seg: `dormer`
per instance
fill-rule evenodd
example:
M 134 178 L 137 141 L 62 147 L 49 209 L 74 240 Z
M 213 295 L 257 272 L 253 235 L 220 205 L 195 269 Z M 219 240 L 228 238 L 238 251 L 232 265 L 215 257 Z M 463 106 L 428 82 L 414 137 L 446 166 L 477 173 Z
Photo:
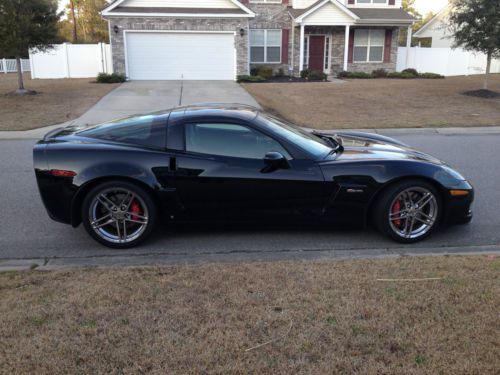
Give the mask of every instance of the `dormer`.
M 402 0 L 335 0 L 339 3 L 347 7 L 352 8 L 402 8 Z M 304 9 L 315 5 L 321 2 L 321 0 L 293 0 L 292 5 L 294 9 Z

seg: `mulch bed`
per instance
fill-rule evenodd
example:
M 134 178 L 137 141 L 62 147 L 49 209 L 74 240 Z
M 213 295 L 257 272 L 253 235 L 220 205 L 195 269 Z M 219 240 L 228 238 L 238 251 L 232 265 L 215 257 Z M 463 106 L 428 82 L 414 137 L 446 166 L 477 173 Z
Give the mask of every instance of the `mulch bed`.
M 500 93 L 490 90 L 485 89 L 481 89 L 479 90 L 467 91 L 463 93 L 464 95 L 477 97 L 484 98 L 496 98 L 500 97 Z
M 244 82 L 247 83 L 312 83 L 325 82 L 329 82 L 327 81 L 313 81 L 303 78 L 298 77 L 280 76 L 276 76 L 271 78 L 264 81 L 256 82 Z

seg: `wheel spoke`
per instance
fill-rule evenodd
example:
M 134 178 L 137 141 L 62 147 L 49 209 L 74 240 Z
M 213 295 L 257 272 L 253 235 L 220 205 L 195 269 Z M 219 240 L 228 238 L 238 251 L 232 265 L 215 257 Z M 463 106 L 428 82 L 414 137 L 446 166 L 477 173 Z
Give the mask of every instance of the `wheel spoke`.
M 102 194 L 98 196 L 97 199 L 108 211 L 112 211 L 112 209 L 117 208 L 115 204 L 108 198 L 103 194 Z
M 122 236 L 120 228 L 120 224 L 118 220 L 115 220 L 115 223 L 117 231 L 117 236 L 119 240 L 120 243 L 122 240 Z
M 135 197 L 136 196 L 132 193 L 130 192 L 127 192 L 127 194 L 120 204 L 120 207 L 123 207 L 125 211 L 128 211 Z
M 127 212 L 126 215 L 128 215 L 130 217 L 138 218 L 143 220 L 146 221 L 148 220 L 148 218 L 139 214 L 132 212 Z
M 91 222 L 92 227 L 93 226 L 98 224 L 102 221 L 111 217 L 111 213 L 109 213 L 104 216 L 102 216 L 102 217 Z
M 126 218 L 125 221 L 138 224 L 145 225 L 148 223 L 147 219 L 143 220 L 137 220 L 130 218 Z
M 420 210 L 424 207 L 431 201 L 435 198 L 433 196 L 430 192 L 425 195 L 416 203 L 416 205 Z
M 390 214 L 390 218 L 392 221 L 401 220 L 405 218 L 406 216 L 407 210 L 405 209 L 397 212 L 393 213 Z
M 415 221 L 416 220 L 422 223 L 430 226 L 431 225 L 434 223 L 434 220 L 430 219 L 424 219 L 417 217 L 415 217 Z

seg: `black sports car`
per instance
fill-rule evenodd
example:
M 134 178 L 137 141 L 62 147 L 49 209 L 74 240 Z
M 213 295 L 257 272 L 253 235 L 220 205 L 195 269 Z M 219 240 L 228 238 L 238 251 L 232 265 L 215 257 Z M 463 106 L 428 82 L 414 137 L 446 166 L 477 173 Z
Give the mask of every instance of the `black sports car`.
M 393 139 L 374 134 L 347 132 L 332 134 L 310 132 L 252 107 L 237 105 L 202 105 L 174 109 L 132 117 L 86 128 L 73 127 L 58 129 L 46 135 L 34 148 L 34 166 L 41 196 L 51 218 L 75 227 L 82 223 L 90 235 L 102 244 L 115 248 L 131 247 L 145 240 L 162 217 L 167 222 L 175 220 L 262 219 L 277 215 L 289 218 L 295 215 L 362 226 L 371 223 L 386 235 L 399 242 L 410 243 L 424 239 L 441 224 L 468 223 L 472 217 L 473 188 L 460 174 L 442 162 Z

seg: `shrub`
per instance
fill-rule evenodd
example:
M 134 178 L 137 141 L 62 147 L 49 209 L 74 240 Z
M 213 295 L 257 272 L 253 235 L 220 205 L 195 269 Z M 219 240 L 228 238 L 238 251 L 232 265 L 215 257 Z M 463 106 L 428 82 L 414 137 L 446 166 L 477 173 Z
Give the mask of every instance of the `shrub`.
M 346 71 L 342 71 L 338 73 L 337 76 L 339 78 L 347 78 L 349 74 L 350 73 Z
M 284 77 L 285 75 L 284 70 L 283 68 L 279 68 L 278 72 L 276 74 L 277 77 Z
M 324 72 L 317 70 L 311 70 L 307 76 L 307 79 L 311 81 L 325 81 L 327 80 L 327 76 Z
M 409 74 L 410 74 L 416 77 L 419 75 L 417 70 L 413 68 L 407 68 L 409 69 L 405 69 L 400 73 Z
M 309 69 L 305 69 L 300 72 L 300 76 L 302 79 L 306 79 L 308 76 L 310 72 L 310 70 Z
M 363 72 L 340 72 L 339 77 L 342 78 L 359 78 L 363 79 L 374 78 L 374 77 L 372 74 Z
M 105 73 L 99 73 L 97 77 L 97 82 L 100 83 L 121 83 L 126 81 L 126 77 L 124 74 L 116 73 L 109 74 Z
M 258 75 L 239 75 L 237 78 L 237 82 L 261 82 L 266 80 L 262 77 Z
M 420 78 L 429 79 L 443 79 L 446 78 L 442 75 L 434 73 L 429 72 L 425 72 L 425 73 L 418 74 Z
M 250 74 L 252 76 L 257 76 L 258 74 L 258 68 L 254 68 L 256 67 L 252 68 L 251 67 Z
M 377 70 L 373 70 L 371 74 L 372 74 L 373 77 L 378 78 L 383 78 L 387 77 L 388 72 L 384 69 L 375 69 Z
M 410 79 L 413 79 L 418 77 L 411 73 L 402 71 L 404 72 L 393 72 L 388 74 L 387 77 L 390 78 Z
M 268 79 L 272 78 L 273 74 L 273 68 L 270 66 L 259 66 L 256 71 L 256 75 L 261 77 L 267 80 Z

